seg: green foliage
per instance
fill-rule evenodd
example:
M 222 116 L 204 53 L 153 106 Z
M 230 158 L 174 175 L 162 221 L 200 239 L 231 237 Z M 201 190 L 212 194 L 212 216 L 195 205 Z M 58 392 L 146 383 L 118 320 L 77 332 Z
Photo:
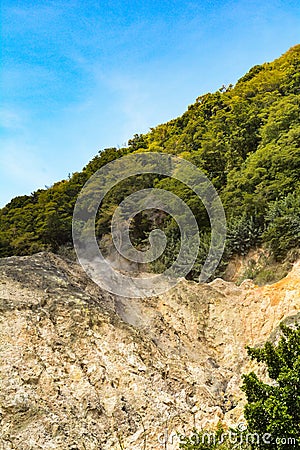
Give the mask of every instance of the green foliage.
M 286 255 L 287 251 L 293 248 L 299 247 L 300 239 L 300 193 L 293 193 L 287 195 L 285 198 L 272 202 L 269 207 L 266 217 L 266 229 L 263 235 L 264 240 L 268 245 L 272 251 L 273 255 L 278 259 L 282 259 Z
M 218 429 L 212 432 L 204 431 L 200 431 L 198 432 L 195 430 L 192 436 L 183 438 L 180 443 L 179 448 L 185 450 L 204 450 L 225 449 L 229 448 L 224 444 L 219 442 L 223 440 L 222 436 L 225 431 L 220 425 Z
M 246 255 L 250 249 L 255 247 L 260 243 L 262 231 L 260 226 L 255 221 L 253 217 L 248 217 L 245 213 L 241 217 L 235 218 L 228 224 L 227 234 L 226 251 L 226 257 L 228 258 L 234 254 Z
M 130 148 L 134 151 L 141 149 L 147 149 L 148 146 L 147 143 L 145 136 L 141 134 L 135 134 L 133 138 L 128 141 L 128 144 Z
M 247 421 L 247 426 L 243 431 L 231 429 L 227 430 L 220 426 L 215 431 L 209 430 L 195 431 L 191 436 L 181 438 L 180 449 L 187 450 L 227 450 L 236 448 L 254 450 L 287 450 L 293 448 L 300 449 L 300 325 L 288 326 L 281 324 L 281 337 L 276 344 L 268 342 L 261 348 L 247 348 L 250 358 L 266 365 L 271 382 L 267 384 L 260 380 L 254 372 L 244 375 L 242 390 L 246 393 L 247 401 L 245 408 L 245 417 Z
M 252 448 L 282 450 L 291 448 L 291 442 L 286 439 L 294 439 L 296 444 L 293 448 L 300 448 L 300 329 L 299 325 L 295 328 L 285 326 L 281 325 L 282 335 L 277 345 L 267 342 L 263 348 L 248 348 L 248 352 L 251 358 L 267 365 L 269 375 L 273 382 L 272 384 L 267 384 L 261 381 L 254 372 L 243 376 L 243 385 L 242 389 L 245 391 L 248 403 L 245 408 L 245 416 L 248 422 L 250 432 L 255 433 L 262 437 L 266 433 L 270 435 L 271 444 L 266 444 L 261 438 L 259 445 Z
M 16 197 L 0 211 L 0 256 L 23 255 L 46 249 L 58 251 L 61 246 L 71 246 L 72 213 L 76 199 L 82 187 L 92 174 L 108 163 L 128 153 L 153 151 L 170 153 L 186 158 L 202 170 L 214 184 L 222 199 L 229 222 L 227 248 L 223 264 L 234 254 L 245 254 L 252 246 L 265 245 L 272 251 L 277 259 L 283 259 L 290 249 L 299 247 L 300 147 L 300 44 L 273 62 L 254 67 L 234 85 L 203 95 L 196 100 L 181 117 L 153 128 L 147 134 L 136 134 L 128 142 L 128 147 L 119 149 L 109 148 L 99 152 L 81 172 L 75 173 L 67 180 L 56 183 L 48 189 L 35 191 L 32 195 Z M 114 188 L 104 200 L 97 218 L 96 231 L 99 240 L 109 233 L 112 214 L 123 199 L 134 191 L 149 187 L 168 189 L 183 199 L 193 212 L 198 224 L 201 236 L 209 237 L 210 225 L 205 209 L 192 192 L 180 183 L 157 176 L 147 176 L 130 178 Z M 179 236 L 170 217 L 155 214 L 152 218 L 139 216 L 134 219 L 130 230 L 135 245 L 141 248 L 146 245 L 147 232 L 158 226 L 165 230 L 171 244 L 166 256 L 158 261 L 156 267 L 163 269 L 176 259 Z M 188 277 L 197 279 L 200 273 L 207 244 L 200 249 L 196 264 Z
M 260 258 L 260 260 L 256 262 L 255 260 L 251 259 L 249 261 L 246 268 L 240 276 L 238 281 L 241 282 L 246 279 L 252 279 L 256 285 L 261 286 L 274 283 L 284 278 L 289 272 L 292 268 L 292 263 L 288 259 L 283 262 L 279 262 L 275 260 L 273 256 L 271 257 Z

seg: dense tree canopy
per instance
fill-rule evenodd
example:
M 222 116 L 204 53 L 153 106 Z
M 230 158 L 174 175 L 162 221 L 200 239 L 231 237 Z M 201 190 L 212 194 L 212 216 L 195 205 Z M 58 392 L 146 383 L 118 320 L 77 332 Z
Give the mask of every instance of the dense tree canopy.
M 201 96 L 182 116 L 152 129 L 147 134 L 136 134 L 128 143 L 128 147 L 120 149 L 110 148 L 99 152 L 83 170 L 45 190 L 39 190 L 28 196 L 16 197 L 0 211 L 0 256 L 29 254 L 46 249 L 57 251 L 64 245 L 71 245 L 71 233 L 72 213 L 77 196 L 87 179 L 96 171 L 107 163 L 127 153 L 153 151 L 171 153 L 187 159 L 203 170 L 215 186 L 222 198 L 229 224 L 228 243 L 224 260 L 236 253 L 245 253 L 251 246 L 264 245 L 271 249 L 277 259 L 282 259 L 291 248 L 299 247 L 300 229 L 299 207 L 300 185 L 299 173 L 300 169 L 300 44 L 273 62 L 254 67 L 233 86 L 223 87 L 218 91 Z M 198 222 L 204 242 L 191 277 L 199 275 L 209 235 L 209 222 L 202 204 L 197 201 L 189 190 L 174 181 L 160 177 L 148 177 L 144 180 L 130 179 L 105 198 L 97 220 L 97 233 L 99 240 L 109 232 L 112 213 L 125 195 L 140 187 L 156 187 L 175 190 L 192 209 Z M 167 266 L 174 257 L 178 230 L 170 217 L 163 214 L 146 215 L 140 214 L 135 219 L 132 228 L 132 237 L 136 245 L 143 247 L 149 231 L 158 225 L 165 229 L 174 250 L 158 262 L 158 266 Z

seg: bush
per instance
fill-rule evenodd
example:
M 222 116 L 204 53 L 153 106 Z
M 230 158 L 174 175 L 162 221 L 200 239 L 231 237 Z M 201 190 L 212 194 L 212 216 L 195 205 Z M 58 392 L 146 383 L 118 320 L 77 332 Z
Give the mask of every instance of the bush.
M 243 377 L 244 382 L 242 388 L 246 394 L 247 402 L 245 409 L 245 416 L 249 426 L 249 431 L 257 434 L 261 437 L 268 434 L 268 440 L 272 443 L 265 443 L 261 438 L 259 445 L 253 447 L 261 450 L 265 449 L 282 450 L 291 448 L 291 442 L 294 442 L 294 448 L 300 448 L 300 327 L 298 324 L 294 329 L 285 325 L 281 325 L 281 329 L 282 335 L 277 345 L 270 342 L 266 343 L 263 348 L 248 348 L 248 352 L 251 358 L 264 363 L 267 365 L 269 375 L 273 382 L 272 384 L 267 384 L 258 379 L 257 375 L 253 372 Z
M 289 250 L 300 246 L 300 194 L 296 192 L 297 193 L 288 194 L 285 198 L 277 200 L 270 205 L 266 218 L 266 229 L 262 236 L 264 241 L 271 250 L 276 259 L 280 260 L 286 256 Z
M 240 218 L 234 219 L 229 223 L 227 232 L 226 253 L 227 258 L 235 254 L 241 255 L 243 256 L 247 254 L 249 250 L 259 244 L 262 232 L 261 227 L 256 223 L 255 219 L 244 214 Z

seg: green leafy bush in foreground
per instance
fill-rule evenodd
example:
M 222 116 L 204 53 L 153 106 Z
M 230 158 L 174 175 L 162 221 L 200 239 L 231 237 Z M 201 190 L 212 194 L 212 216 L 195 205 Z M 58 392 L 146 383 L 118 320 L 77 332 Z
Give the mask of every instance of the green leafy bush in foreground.
M 215 432 L 207 430 L 194 433 L 192 437 L 186 437 L 178 447 L 183 450 L 219 450 L 240 449 L 263 450 L 287 450 L 300 448 L 300 325 L 289 327 L 282 324 L 280 328 L 282 334 L 277 344 L 268 342 L 261 348 L 248 348 L 248 354 L 253 360 L 266 365 L 271 382 L 267 383 L 260 380 L 254 372 L 244 375 L 242 389 L 246 393 L 247 402 L 244 413 L 248 428 L 242 431 L 236 430 L 226 430 L 220 426 Z
M 281 450 L 291 448 L 291 442 L 295 443 L 294 448 L 300 448 L 300 326 L 293 328 L 281 324 L 282 335 L 277 345 L 267 342 L 263 348 L 248 348 L 248 352 L 251 358 L 263 363 L 267 365 L 268 373 L 273 382 L 272 384 L 267 384 L 261 381 L 254 372 L 243 376 L 243 384 L 242 388 L 246 394 L 247 402 L 245 409 L 245 416 L 251 432 L 259 434 L 260 436 L 266 433 L 270 435 L 271 445 L 260 441 L 260 445 L 253 448 Z

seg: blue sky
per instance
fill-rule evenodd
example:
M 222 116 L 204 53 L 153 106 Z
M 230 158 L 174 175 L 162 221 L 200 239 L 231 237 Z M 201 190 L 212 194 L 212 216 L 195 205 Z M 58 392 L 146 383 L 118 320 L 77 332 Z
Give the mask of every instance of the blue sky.
M 1 0 L 1 30 L 2 52 L 1 58 L 0 207 L 16 195 L 29 194 L 39 188 L 53 183 L 81 169 L 101 148 L 124 145 L 134 133 L 147 132 L 149 128 L 178 116 L 201 94 L 216 90 L 224 84 L 233 83 L 254 65 L 273 60 L 300 41 L 300 0 L 179 1 L 175 0 L 113 1 L 108 0 L 32 1 Z

